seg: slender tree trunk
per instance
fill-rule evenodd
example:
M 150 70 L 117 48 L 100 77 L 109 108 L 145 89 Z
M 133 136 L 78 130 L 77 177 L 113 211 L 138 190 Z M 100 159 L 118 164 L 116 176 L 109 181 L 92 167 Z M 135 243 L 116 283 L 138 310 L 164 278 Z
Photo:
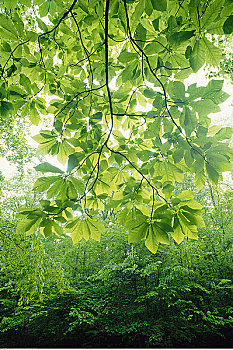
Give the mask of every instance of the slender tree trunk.
M 146 312 L 148 318 L 149 316 L 149 301 L 147 297 L 146 297 L 145 301 L 146 299 Z M 145 293 L 146 295 L 148 293 L 147 284 L 147 278 L 145 275 L 144 279 Z
M 133 280 L 134 286 L 135 296 L 137 299 L 138 295 L 137 284 L 137 279 L 135 274 L 134 273 Z
M 83 278 L 86 274 L 86 250 L 87 249 L 83 248 Z

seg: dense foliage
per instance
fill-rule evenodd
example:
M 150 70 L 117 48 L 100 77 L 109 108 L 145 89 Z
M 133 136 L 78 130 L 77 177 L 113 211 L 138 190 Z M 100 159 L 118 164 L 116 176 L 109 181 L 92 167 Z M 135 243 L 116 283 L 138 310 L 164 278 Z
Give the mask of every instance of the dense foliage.
M 197 227 L 203 227 L 201 205 L 194 200 L 194 192 L 176 193 L 177 183 L 184 183 L 184 174 L 188 172 L 194 176 L 196 189 L 201 190 L 207 181 L 216 185 L 222 178 L 222 172 L 231 169 L 232 152 L 227 143 L 232 134 L 232 128 L 210 126 L 209 114 L 220 111 L 218 104 L 224 102 L 228 96 L 222 89 L 223 80 L 211 80 L 207 86 L 189 85 L 183 81 L 204 65 L 218 66 L 224 51 L 211 39 L 217 35 L 229 35 L 232 31 L 232 2 L 228 0 L 195 1 L 155 0 L 93 0 L 55 1 L 32 0 L 8 1 L 2 0 L 0 18 L 1 46 L 0 50 L 1 88 L 1 117 L 7 120 L 17 114 L 24 118 L 30 117 L 31 122 L 38 125 L 41 114 L 53 116 L 52 125 L 34 137 L 39 144 L 37 152 L 54 156 L 67 167 L 66 172 L 46 162 L 37 166 L 35 170 L 48 174 L 36 180 L 33 190 L 45 194 L 36 208 L 21 210 L 21 219 L 16 231 L 30 234 L 39 229 L 46 238 L 54 232 L 59 235 L 65 227 L 65 233 L 71 233 L 74 243 L 92 238 L 98 241 L 105 228 L 98 218 L 102 211 L 108 212 L 114 209 L 120 216 L 120 222 L 127 224 L 129 243 L 144 240 L 148 250 L 156 253 L 159 243 L 169 244 L 172 237 L 178 244 L 186 237 L 197 239 Z M 149 108 L 149 112 L 145 112 L 145 105 Z
M 199 233 L 200 237 L 198 241 L 184 240 L 180 245 L 173 243 L 168 246 L 159 246 L 156 256 L 148 251 L 142 242 L 136 243 L 128 243 L 125 229 L 113 219 L 107 220 L 108 226 L 107 232 L 103 235 L 101 242 L 91 240 L 87 243 L 83 240 L 74 246 L 70 237 L 65 236 L 55 241 L 52 236 L 42 243 L 41 238 L 26 238 L 9 231 L 9 227 L 4 229 L 7 235 L 9 250 L 2 244 L 4 255 L 0 285 L 1 300 L 0 323 L 1 338 L 0 345 L 4 347 L 160 347 L 231 347 L 233 322 L 232 247 L 232 190 L 222 192 L 213 190 L 214 206 L 208 188 L 202 190 L 198 199 L 203 205 L 205 213 L 204 218 L 208 228 L 203 228 Z M 24 250 L 23 254 L 17 253 L 20 248 Z
M 233 4 L 231 0 L 12 0 L 0 0 L 0 108 L 1 154 L 18 167 L 14 178 L 6 179 L 0 174 L 1 193 L 0 228 L 0 347 L 231 347 L 233 340 L 233 289 L 232 280 L 233 242 L 232 237 L 233 191 L 229 183 L 223 182 L 223 173 L 232 169 L 233 152 L 229 145 L 233 128 L 212 125 L 210 114 L 221 111 L 219 105 L 230 96 L 223 90 L 223 75 L 231 73 L 231 56 L 227 55 L 223 44 L 233 31 Z M 188 77 L 205 66 L 213 77 L 205 87 L 190 83 Z M 37 154 L 26 142 L 32 123 L 41 129 L 34 139 L 38 144 Z M 54 166 L 52 155 L 62 165 Z M 34 159 L 41 162 L 33 169 Z

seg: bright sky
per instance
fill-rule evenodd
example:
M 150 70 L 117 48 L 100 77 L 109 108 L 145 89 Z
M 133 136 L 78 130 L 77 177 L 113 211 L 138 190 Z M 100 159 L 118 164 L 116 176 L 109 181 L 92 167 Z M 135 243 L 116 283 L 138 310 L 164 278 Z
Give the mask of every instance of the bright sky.
M 213 124 L 233 127 L 233 85 L 225 80 L 224 82 L 223 89 L 226 92 L 230 95 L 226 101 L 220 105 L 221 112 L 217 113 L 213 113 L 210 115 Z M 205 73 L 203 69 L 201 69 L 196 73 L 191 74 L 188 79 L 185 80 L 185 84 L 191 84 L 196 82 L 198 86 L 202 86 L 202 85 L 206 86 L 208 84 L 208 80 Z M 0 170 L 6 178 L 11 178 L 15 175 L 16 171 L 16 166 L 12 165 L 4 158 L 0 158 Z M 64 170 L 67 168 L 57 161 L 56 157 L 46 156 L 45 160 L 58 167 Z M 33 136 L 39 133 L 41 127 L 34 126 L 34 124 L 31 128 L 31 135 Z M 31 146 L 37 147 L 37 143 L 30 137 L 28 137 L 28 141 Z M 146 110 L 150 110 L 150 106 L 148 103 Z

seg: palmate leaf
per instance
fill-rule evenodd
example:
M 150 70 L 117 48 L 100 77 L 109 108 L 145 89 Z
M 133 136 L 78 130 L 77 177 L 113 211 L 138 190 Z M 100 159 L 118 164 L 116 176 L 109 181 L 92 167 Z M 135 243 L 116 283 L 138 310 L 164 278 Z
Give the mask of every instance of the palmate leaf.
M 167 40 L 166 37 L 160 36 L 162 37 L 156 38 L 157 39 L 150 43 L 149 43 L 145 46 L 144 51 L 148 56 L 157 54 L 163 51 L 164 51 L 164 46 L 165 48 L 167 44 Z
M 138 242 L 145 239 L 146 238 L 149 227 L 148 217 L 142 215 L 137 216 L 134 220 L 130 221 L 127 223 L 128 235 L 128 239 L 129 243 L 133 243 Z
M 189 222 L 193 223 L 193 225 L 198 227 L 201 228 L 205 227 L 205 225 L 204 221 L 202 217 L 198 215 L 194 215 L 194 213 L 190 213 L 190 211 L 187 211 L 183 210 L 182 213 L 182 215 L 186 217 L 186 218 Z
M 216 140 L 221 141 L 228 139 L 230 139 L 233 133 L 233 128 L 229 127 L 224 127 L 219 129 L 215 135 Z
M 58 161 L 62 164 L 65 165 L 67 163 L 69 155 L 73 153 L 74 152 L 74 148 L 65 140 L 63 142 L 58 144 L 58 151 L 56 152 Z
M 142 215 L 138 215 L 132 220 L 128 221 L 126 225 L 128 232 L 128 239 L 129 243 L 135 243 L 140 241 L 145 240 L 145 244 L 152 253 L 156 253 L 159 243 L 166 244 L 170 244 L 168 233 L 174 230 L 169 225 L 164 222 L 160 221 L 154 221 L 150 222 L 148 216 Z
M 159 243 L 165 244 L 169 245 L 170 243 L 169 239 L 168 232 L 172 232 L 173 230 L 169 225 L 163 222 L 157 221 L 156 223 L 156 221 L 151 224 L 151 225 L 154 235 L 155 240 Z
M 28 235 L 35 233 L 35 232 L 39 226 L 41 219 L 40 217 L 37 217 L 33 219 L 25 219 L 18 222 L 16 230 L 16 233 L 21 234 L 21 233 L 25 233 Z
M 54 233 L 58 236 L 60 236 L 61 235 L 63 231 L 61 226 L 55 221 L 52 219 L 48 217 L 41 221 L 40 226 L 40 231 L 42 235 L 46 238 L 50 236 L 53 232 Z
M 156 167 L 155 167 L 157 174 L 161 175 L 162 176 L 162 180 L 163 182 L 167 181 L 171 181 L 173 183 L 174 181 L 181 182 L 182 182 L 184 178 L 184 174 L 182 170 L 175 165 L 168 161 L 164 161 L 166 162 L 156 164 Z
M 71 152 L 73 153 L 69 155 L 67 170 L 69 172 L 70 172 L 79 165 L 84 158 L 85 158 L 85 154 L 82 153 L 84 152 L 77 152 L 75 153 Z
M 89 197 L 86 200 L 85 208 L 90 209 L 98 210 L 103 211 L 105 210 L 105 206 L 103 202 L 98 198 L 93 196 Z
M 195 194 L 195 192 L 190 190 L 186 190 L 184 191 L 177 196 L 176 198 L 180 199 L 182 201 L 189 201 L 193 199 Z
M 65 228 L 65 232 L 67 233 L 71 233 L 71 235 L 74 245 L 78 242 L 83 238 L 87 241 L 88 241 L 90 237 L 96 241 L 100 241 L 101 233 L 105 232 L 105 228 L 103 224 L 99 221 L 93 218 L 89 217 L 85 218 L 87 219 L 82 219 L 78 218 L 70 221 L 66 224 Z

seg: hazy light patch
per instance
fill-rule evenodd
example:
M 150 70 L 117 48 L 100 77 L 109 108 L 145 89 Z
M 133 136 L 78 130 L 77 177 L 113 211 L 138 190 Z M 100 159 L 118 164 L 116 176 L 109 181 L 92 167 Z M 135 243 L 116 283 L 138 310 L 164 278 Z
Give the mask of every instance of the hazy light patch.
M 9 179 L 14 177 L 16 175 L 17 171 L 17 166 L 15 165 L 9 164 L 11 163 L 4 158 L 0 157 L 0 170 L 5 178 Z
M 211 124 L 214 125 L 228 126 L 233 127 L 233 121 L 232 117 L 233 113 L 233 105 L 232 107 L 233 99 L 233 86 L 230 80 L 224 79 L 223 87 L 223 91 L 227 92 L 229 95 L 228 99 L 221 104 L 219 104 L 219 106 L 221 110 L 220 112 L 208 114 L 211 119 Z M 218 77 L 210 79 L 206 78 L 206 73 L 202 67 L 197 73 L 192 73 L 184 82 L 187 89 L 187 86 L 193 84 L 193 83 L 197 83 L 197 87 L 204 86 L 206 86 L 210 80 L 223 80 L 222 78 L 218 78 Z
M 110 89 L 115 90 L 117 90 L 116 82 L 117 80 L 117 76 L 115 76 L 111 81 L 109 84 Z
M 226 126 L 233 127 L 233 117 L 232 119 L 233 111 L 233 85 L 228 81 L 224 80 L 223 89 L 223 91 L 227 92 L 229 95 L 228 99 L 221 104 L 219 106 L 221 110 L 221 112 L 216 113 L 212 113 L 208 116 L 211 118 L 211 124 L 220 125 L 224 127 Z
M 139 104 L 136 106 L 135 111 L 136 112 L 147 112 L 152 110 L 152 105 L 148 103 L 147 102 L 146 106 L 142 106 Z
M 188 78 L 184 80 L 184 85 L 185 83 L 186 88 L 190 85 L 196 83 L 197 83 L 197 87 L 204 86 L 206 86 L 208 83 L 210 79 L 209 80 L 206 76 L 206 74 L 203 68 L 202 68 L 196 73 L 191 73 L 189 77 Z

